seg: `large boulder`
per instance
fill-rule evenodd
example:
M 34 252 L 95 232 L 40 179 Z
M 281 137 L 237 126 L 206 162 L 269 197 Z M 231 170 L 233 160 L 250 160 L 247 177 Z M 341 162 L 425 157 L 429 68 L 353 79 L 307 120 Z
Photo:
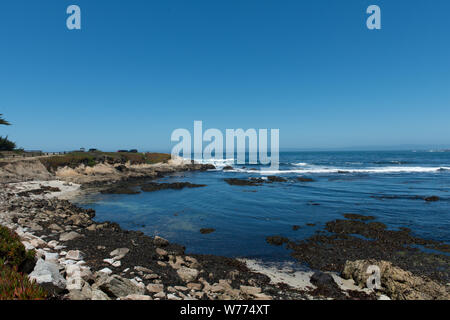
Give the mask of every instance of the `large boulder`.
M 109 297 L 114 298 L 126 297 L 126 296 L 135 294 L 140 295 L 144 295 L 145 291 L 145 287 L 143 288 L 137 285 L 130 280 L 121 277 L 117 275 L 110 276 L 102 276 L 98 279 L 93 288 L 98 288 L 107 294 Z
M 196 279 L 199 273 L 199 271 L 195 269 L 184 267 L 182 267 L 177 270 L 178 277 L 179 276 L 183 281 L 188 282 L 190 282 Z
M 363 260 L 356 261 L 347 261 L 343 271 L 342 276 L 347 279 L 352 279 L 361 287 L 367 287 L 369 277 L 373 277 L 372 273 L 368 272 L 370 266 L 377 266 L 380 271 L 380 278 L 381 290 L 385 292 L 391 299 L 404 300 L 450 300 L 450 288 L 440 284 L 428 278 L 414 275 L 410 272 L 392 265 L 392 263 L 387 261 Z
M 50 292 L 54 293 L 58 293 L 62 291 L 66 288 L 66 281 L 59 271 L 59 266 L 51 261 L 44 261 L 43 259 L 39 259 L 36 264 L 35 268 L 29 275 L 30 280 L 33 280 L 40 285 L 45 288 Z

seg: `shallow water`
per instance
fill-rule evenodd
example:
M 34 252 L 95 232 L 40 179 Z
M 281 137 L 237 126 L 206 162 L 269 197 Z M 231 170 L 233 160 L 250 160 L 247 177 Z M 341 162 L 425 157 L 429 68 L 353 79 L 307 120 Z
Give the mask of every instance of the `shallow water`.
M 290 260 L 289 251 L 281 247 L 274 247 L 265 242 L 266 236 L 280 235 L 295 239 L 303 239 L 312 235 L 328 221 L 342 217 L 342 213 L 356 213 L 374 216 L 390 228 L 407 227 L 412 229 L 414 235 L 424 238 L 450 242 L 450 152 L 414 152 L 293 152 L 280 154 L 280 170 L 268 174 L 287 177 L 290 181 L 259 186 L 231 186 L 224 182 L 224 178 L 235 178 L 260 177 L 260 173 L 233 164 L 233 160 L 214 162 L 219 168 L 229 164 L 237 168 L 232 171 L 216 171 L 179 173 L 163 178 L 164 182 L 186 181 L 207 185 L 206 187 L 180 190 L 165 190 L 134 195 L 109 195 L 101 194 L 89 195 L 79 201 L 82 206 L 96 209 L 96 221 L 113 221 L 128 229 L 139 230 L 149 235 L 159 235 L 185 246 L 188 253 L 216 254 L 235 257 L 248 257 L 271 261 Z M 410 196 L 427 196 L 437 195 L 442 199 L 434 203 L 418 199 L 411 199 Z M 314 178 L 315 182 L 299 182 L 294 179 L 299 176 Z M 215 228 L 215 232 L 201 235 L 200 228 Z M 373 198 L 381 195 L 399 197 L 392 199 Z M 302 226 L 296 231 L 292 230 L 293 224 Z M 316 226 L 305 226 L 309 222 Z

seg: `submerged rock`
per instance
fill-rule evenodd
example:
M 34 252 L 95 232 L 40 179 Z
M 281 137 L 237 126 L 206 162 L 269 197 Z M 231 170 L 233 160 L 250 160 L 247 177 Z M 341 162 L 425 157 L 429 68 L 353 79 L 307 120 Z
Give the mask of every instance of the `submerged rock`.
M 279 246 L 283 245 L 284 243 L 288 243 L 289 241 L 289 239 L 285 237 L 279 236 L 270 236 L 266 237 L 266 242 L 272 245 Z
M 359 220 L 364 221 L 373 220 L 376 218 L 372 216 L 366 216 L 358 214 L 348 213 L 346 213 L 342 215 L 344 216 L 344 217 L 351 220 Z
M 101 191 L 102 194 L 139 194 L 140 192 L 141 191 L 133 190 L 132 188 L 125 186 L 117 186 L 115 187 L 114 187 L 104 190 Z
M 200 228 L 200 233 L 203 234 L 207 234 L 211 233 L 215 231 L 215 229 L 211 228 L 202 228 L 201 230 Z
M 230 185 L 245 186 L 258 186 L 265 182 L 263 181 L 265 180 L 258 178 L 244 179 L 232 178 L 228 178 L 223 180 Z
M 184 188 L 193 188 L 204 187 L 207 185 L 199 184 L 194 184 L 187 182 L 164 183 L 162 183 L 150 182 L 142 186 L 141 185 L 141 190 L 145 192 L 152 192 L 162 190 L 171 189 L 180 190 Z

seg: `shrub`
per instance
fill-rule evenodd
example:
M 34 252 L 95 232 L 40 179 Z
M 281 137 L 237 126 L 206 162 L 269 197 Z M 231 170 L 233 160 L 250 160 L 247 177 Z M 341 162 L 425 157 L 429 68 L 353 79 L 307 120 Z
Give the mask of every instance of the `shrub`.
M 4 264 L 4 263 L 0 258 L 0 300 L 42 300 L 47 298 L 47 294 L 44 289 L 43 289 L 33 282 L 30 281 L 27 276 L 17 271 L 17 267 L 12 268 Z
M 171 159 L 171 155 L 170 154 L 162 153 L 146 153 L 145 155 L 146 159 L 146 163 L 152 164 L 164 162 L 164 163 L 169 162 L 167 161 Z
M 13 231 L 3 226 L 0 226 L 0 300 L 17 300 L 44 299 L 48 296 L 45 290 L 29 280 L 27 275 L 22 272 L 29 272 L 34 268 L 35 260 L 35 254 L 34 250 L 27 251 L 21 242 L 19 236 Z
M 171 154 L 157 153 L 130 153 L 108 152 L 101 152 L 98 151 L 94 152 L 72 152 L 64 155 L 60 155 L 42 158 L 40 160 L 43 165 L 50 171 L 56 171 L 58 168 L 68 166 L 66 167 L 75 168 L 83 164 L 91 167 L 99 163 L 122 164 L 129 162 L 132 164 L 151 164 L 163 162 L 167 162 L 171 158 Z
M 9 140 L 7 136 L 4 138 L 0 136 L 0 151 L 11 151 L 15 149 L 16 148 L 16 144 L 13 142 Z
M 35 260 L 35 254 L 34 250 L 27 251 L 24 246 L 21 242 L 19 236 L 13 231 L 3 226 L 0 226 L 0 258 L 3 264 L 12 268 L 17 268 L 17 270 L 24 272 L 29 272 L 34 268 Z

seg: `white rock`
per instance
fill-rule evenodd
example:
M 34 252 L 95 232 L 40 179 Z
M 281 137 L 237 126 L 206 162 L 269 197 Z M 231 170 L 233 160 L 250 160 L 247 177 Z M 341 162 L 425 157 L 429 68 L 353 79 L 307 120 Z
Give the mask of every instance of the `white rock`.
M 120 267 L 121 265 L 121 261 L 116 261 L 112 263 L 112 266 L 116 267 Z
M 84 253 L 79 250 L 69 250 L 66 255 L 66 259 L 75 260 L 79 261 L 80 260 L 84 259 Z
M 112 259 L 119 260 L 121 259 L 131 250 L 127 248 L 118 248 L 110 253 L 110 256 L 114 258 Z
M 58 253 L 54 253 L 46 252 L 45 255 L 45 261 L 48 261 L 57 262 L 59 255 Z
M 35 267 L 32 273 L 30 273 L 29 278 L 36 281 L 39 284 L 48 289 L 58 291 L 65 289 L 66 285 L 66 281 L 59 272 L 59 268 L 57 264 L 39 259 L 37 262 Z
M 110 269 L 108 268 L 104 268 L 98 271 L 100 272 L 108 275 L 113 273 L 114 272 Z

